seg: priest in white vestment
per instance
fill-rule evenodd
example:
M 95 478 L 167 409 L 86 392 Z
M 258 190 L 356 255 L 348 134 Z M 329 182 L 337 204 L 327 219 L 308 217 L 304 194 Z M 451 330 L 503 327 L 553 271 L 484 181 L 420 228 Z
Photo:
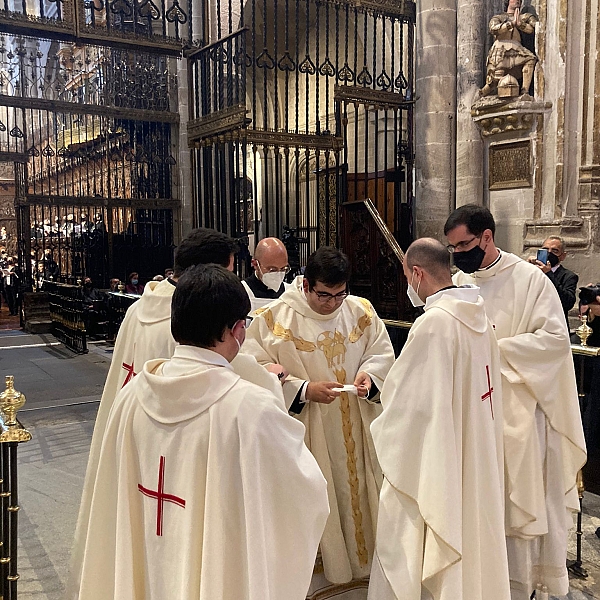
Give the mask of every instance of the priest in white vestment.
M 177 345 L 171 333 L 171 303 L 178 277 L 189 267 L 196 264 L 214 263 L 232 269 L 234 256 L 237 247 L 235 241 L 224 234 L 213 230 L 201 228 L 194 230 L 182 241 L 175 254 L 175 274 L 173 278 L 147 284 L 141 298 L 129 308 L 119 330 L 110 367 L 97 414 L 91 445 L 71 560 L 72 575 L 69 580 L 67 598 L 74 598 L 78 584 L 74 577 L 79 572 L 83 554 L 82 542 L 87 534 L 91 496 L 94 488 L 100 450 L 103 441 L 107 420 L 117 393 L 140 372 L 144 363 L 152 358 L 171 358 Z M 241 354 L 233 360 L 235 371 L 245 379 L 267 388 L 276 395 L 283 405 L 282 389 L 275 376 L 258 367 L 253 357 Z
M 503 416 L 498 345 L 477 287 L 458 288 L 451 283 L 449 252 L 439 241 L 423 237 L 407 249 L 403 265 L 409 286 L 409 296 L 415 306 L 424 306 L 426 312 L 415 321 L 401 354 L 388 374 L 381 393 L 383 412 L 370 427 L 384 478 L 380 501 L 375 554 L 369 590 L 369 600 L 510 600 L 509 581 L 504 525 Z
M 242 281 L 250 299 L 252 313 L 280 297 L 290 286 L 283 281 L 290 269 L 286 247 L 280 239 L 271 237 L 260 240 L 256 246 L 251 264 L 254 270 L 252 274 Z
M 279 363 L 290 373 L 283 386 L 286 402 L 306 427 L 306 443 L 316 458 L 327 480 L 331 513 L 320 546 L 324 572 L 316 574 L 310 594 L 319 593 L 319 599 L 353 600 L 366 598 L 367 581 L 373 556 L 378 499 L 382 478 L 372 442 L 369 424 L 382 412 L 376 394 L 394 361 L 394 353 L 385 327 L 368 301 L 348 294 L 349 264 L 347 257 L 336 248 L 322 247 L 309 257 L 303 278 L 297 278 L 293 288 L 258 313 L 249 328 L 244 351 L 253 354 L 261 364 Z M 342 392 L 343 386 L 351 386 Z
M 445 232 L 454 254 L 454 263 L 461 270 L 453 277 L 456 284 L 473 283 L 480 287 L 488 315 L 499 341 L 503 385 L 506 500 L 506 528 L 512 600 L 528 600 L 535 589 L 558 596 L 568 594 L 566 559 L 568 529 L 574 524 L 572 516 L 579 508 L 575 477 L 587 459 L 568 332 L 559 297 L 553 284 L 539 269 L 516 256 L 499 250 L 494 244 L 495 222 L 488 209 L 474 205 L 465 205 L 452 213 L 445 225 Z
M 237 276 L 217 265 L 198 265 L 187 270 L 179 280 L 173 299 L 172 333 L 179 345 L 170 360 L 159 359 L 146 362 L 134 380 L 119 392 L 109 416 L 100 454 L 81 569 L 79 600 L 303 600 L 310 582 L 318 544 L 329 512 L 325 480 L 303 440 L 305 427 L 290 416 L 268 391 L 238 377 L 230 365 L 244 340 L 246 318 L 251 304 Z

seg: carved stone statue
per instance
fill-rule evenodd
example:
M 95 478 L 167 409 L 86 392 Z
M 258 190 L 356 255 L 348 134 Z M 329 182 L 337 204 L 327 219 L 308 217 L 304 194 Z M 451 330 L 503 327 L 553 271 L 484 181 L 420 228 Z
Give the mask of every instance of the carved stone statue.
M 535 54 L 522 45 L 520 32 L 534 34 L 537 18 L 531 13 L 521 13 L 521 0 L 505 0 L 505 12 L 491 18 L 489 25 L 489 31 L 496 38 L 487 56 L 486 84 L 480 91 L 480 96 L 487 96 L 495 93 L 500 97 L 519 96 L 519 90 L 518 79 L 522 79 L 520 94 L 528 94 L 536 64 L 538 60 Z

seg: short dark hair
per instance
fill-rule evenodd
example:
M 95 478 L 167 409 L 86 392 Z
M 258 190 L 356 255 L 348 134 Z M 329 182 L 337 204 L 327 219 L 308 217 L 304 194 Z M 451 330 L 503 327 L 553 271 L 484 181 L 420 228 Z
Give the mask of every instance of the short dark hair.
M 175 251 L 174 268 L 174 272 L 175 276 L 180 277 L 185 270 L 193 265 L 214 263 L 224 267 L 229 265 L 232 254 L 236 254 L 239 249 L 237 242 L 225 234 L 212 229 L 202 228 L 198 228 L 193 230 L 181 243 Z
M 308 259 L 304 275 L 312 289 L 318 280 L 329 287 L 340 285 L 349 281 L 351 273 L 350 263 L 348 258 L 344 253 L 332 246 L 323 246 L 310 255 Z
M 420 238 L 412 243 L 406 251 L 404 260 L 405 260 L 409 269 L 418 266 L 434 276 L 450 275 L 450 253 L 446 247 L 440 242 L 432 238 Z
M 246 318 L 251 308 L 248 294 L 237 276 L 223 267 L 213 264 L 192 266 L 185 271 L 179 279 L 173 296 L 171 310 L 171 332 L 177 343 L 208 348 L 223 340 L 223 334 L 227 328 L 232 328 L 236 322 Z
M 461 225 L 465 225 L 470 233 L 477 236 L 481 235 L 487 229 L 491 230 L 493 237 L 495 234 L 495 222 L 493 216 L 489 210 L 485 207 L 473 204 L 468 204 L 460 207 L 451 213 L 446 222 L 444 228 L 444 235 L 446 235 L 452 230 Z

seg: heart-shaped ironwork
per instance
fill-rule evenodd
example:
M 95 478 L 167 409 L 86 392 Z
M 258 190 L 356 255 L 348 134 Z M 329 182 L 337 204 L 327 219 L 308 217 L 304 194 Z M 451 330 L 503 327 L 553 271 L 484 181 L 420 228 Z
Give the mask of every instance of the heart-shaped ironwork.
M 370 73 L 366 65 L 365 65 L 362 70 L 359 74 L 357 78 L 357 82 L 359 85 L 368 86 L 373 83 L 373 78 Z
M 345 82 L 349 82 L 354 81 L 355 75 L 352 69 L 349 67 L 348 63 L 345 63 L 342 69 L 338 73 L 338 80 Z
M 55 155 L 55 151 L 49 144 L 45 146 L 42 151 L 42 155 L 46 157 L 52 157 Z
M 10 136 L 15 138 L 20 139 L 24 137 L 24 135 L 22 131 L 18 126 L 14 126 L 11 130 L 9 134 Z
M 157 6 L 150 0 L 143 0 L 140 4 L 138 8 L 138 14 L 144 18 L 155 20 L 159 19 L 161 14 Z
M 40 152 L 39 149 L 34 146 L 31 146 L 26 152 L 27 155 L 34 157 L 38 157 L 40 156 Z
M 182 25 L 186 23 L 188 19 L 187 14 L 183 10 L 179 4 L 177 0 L 174 0 L 173 5 L 166 11 L 165 15 L 168 22 L 173 23 L 177 22 Z
M 275 63 L 273 59 L 268 52 L 267 48 L 264 48 L 263 50 L 257 58 L 256 63 L 257 67 L 262 68 L 270 69 L 271 70 L 275 68 Z
M 327 58 L 321 65 L 319 69 L 319 71 L 322 76 L 333 77 L 335 76 L 335 68 L 329 58 Z
M 394 83 L 396 88 L 398 88 L 404 90 L 408 88 L 408 83 L 402 71 L 401 71 L 397 77 L 396 78 Z
M 0 123 L 0 132 L 5 132 L 6 130 L 7 129 L 5 124 L 1 122 Z
M 313 75 L 316 73 L 316 68 L 315 64 L 311 61 L 310 55 L 307 54 L 304 60 L 299 64 L 298 68 L 299 72 L 304 74 Z
M 376 81 L 377 86 L 385 90 L 386 90 L 391 87 L 392 83 L 391 79 L 388 75 L 385 70 L 384 70 L 378 77 Z
M 296 70 L 296 65 L 291 56 L 288 49 L 286 49 L 283 55 L 278 64 L 279 69 L 286 72 L 292 72 Z

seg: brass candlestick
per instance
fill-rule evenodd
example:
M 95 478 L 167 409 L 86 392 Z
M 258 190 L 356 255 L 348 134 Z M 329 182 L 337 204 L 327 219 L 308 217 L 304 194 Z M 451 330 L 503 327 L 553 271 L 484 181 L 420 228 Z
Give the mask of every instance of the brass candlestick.
M 119 282 L 118 287 L 118 289 L 119 293 L 123 294 L 126 288 L 126 286 L 121 282 Z
M 581 319 L 582 323 L 576 330 L 575 334 L 580 338 L 582 346 L 587 346 L 587 340 L 594 331 L 587 325 L 587 319 L 588 319 L 587 315 L 581 315 Z

